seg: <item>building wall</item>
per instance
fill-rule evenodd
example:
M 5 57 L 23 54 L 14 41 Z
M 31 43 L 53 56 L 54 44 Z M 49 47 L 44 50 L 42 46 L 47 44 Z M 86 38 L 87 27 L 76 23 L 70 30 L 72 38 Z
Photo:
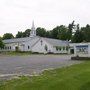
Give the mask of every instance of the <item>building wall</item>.
M 40 39 L 38 43 L 35 44 L 35 46 L 33 46 L 32 50 L 33 52 L 39 52 L 39 53 L 48 53 L 48 52 L 52 52 L 52 53 L 68 53 L 68 51 L 66 50 L 66 48 L 65 48 L 65 50 L 62 49 L 61 50 L 57 50 L 56 47 L 50 44 L 46 41 L 44 39 Z M 47 51 L 45 50 L 45 44 L 47 46 L 48 49 Z M 66 45 L 64 47 L 66 47 Z M 68 45 L 67 46 L 68 46 Z M 63 46 L 62 46 L 63 47 Z
M 34 52 L 45 53 L 49 52 L 53 52 L 53 46 L 48 43 L 44 40 L 42 39 L 41 39 L 32 47 L 31 51 Z M 45 46 L 47 46 L 47 50 L 45 50 Z
M 75 55 L 84 56 L 90 56 L 90 43 L 72 43 L 74 44 L 70 44 L 70 46 L 73 46 L 74 50 L 74 55 L 77 56 Z
M 69 46 L 65 44 L 64 46 L 58 46 L 61 47 L 65 47 L 64 51 L 63 49 L 59 50 L 58 50 L 55 48 L 57 47 L 52 45 L 43 38 L 39 37 L 36 38 L 33 38 L 30 40 L 23 42 L 9 43 L 5 44 L 5 47 L 7 47 L 7 50 L 6 48 L 0 51 L 15 51 L 17 46 L 18 48 L 19 46 L 19 50 L 22 51 L 29 51 L 43 53 L 51 52 L 56 53 L 68 53 L 67 49 L 66 51 L 66 46 Z M 47 50 L 45 50 L 45 48 L 47 45 Z M 9 47 L 9 48 L 8 49 L 8 47 Z
M 18 46 L 20 51 L 24 51 L 24 46 L 22 46 L 26 43 L 23 42 L 19 43 L 21 42 L 17 43 L 9 43 L 5 44 L 4 50 L 3 48 L 1 51 L 15 51 L 16 50 L 16 46 L 17 48 Z
M 32 47 L 41 39 L 39 38 L 35 38 L 35 39 L 25 42 L 25 47 L 24 51 L 32 51 Z
M 88 51 L 90 57 L 90 43 L 87 45 L 89 46 Z
M 35 42 L 36 43 L 39 39 L 40 38 L 35 38 L 33 39 L 28 41 L 22 42 L 11 43 L 7 43 L 5 44 L 5 48 L 0 51 L 15 51 L 17 46 L 19 49 L 19 51 L 31 51 L 31 49 Z M 8 47 L 11 47 L 9 50 Z
M 61 47 L 61 50 L 58 49 L 58 51 L 54 45 L 53 49 L 53 52 L 56 53 L 67 54 L 65 53 L 69 54 L 69 50 L 66 50 L 66 47 L 69 45 L 65 46 L 59 46 Z M 65 49 L 62 48 L 64 47 Z

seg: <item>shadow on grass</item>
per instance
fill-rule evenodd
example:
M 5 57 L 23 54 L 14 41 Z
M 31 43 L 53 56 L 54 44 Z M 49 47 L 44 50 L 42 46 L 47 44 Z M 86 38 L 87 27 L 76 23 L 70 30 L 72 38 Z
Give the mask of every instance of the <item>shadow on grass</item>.
M 80 90 L 90 90 L 90 82 L 85 83 L 83 86 L 81 86 Z

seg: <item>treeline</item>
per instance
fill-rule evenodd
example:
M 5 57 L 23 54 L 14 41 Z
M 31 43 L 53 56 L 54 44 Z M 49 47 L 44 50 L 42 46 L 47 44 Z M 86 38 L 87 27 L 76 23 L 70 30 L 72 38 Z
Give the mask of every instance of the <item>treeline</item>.
M 54 30 L 47 30 L 44 28 L 38 27 L 36 30 L 37 36 L 39 36 L 44 37 L 57 39 L 62 40 L 67 40 L 74 43 L 89 42 L 90 42 L 90 25 L 88 24 L 84 27 L 82 27 L 80 28 L 79 24 L 75 24 L 74 20 L 73 22 L 68 25 L 69 26 L 61 25 L 54 28 L 52 29 Z M 17 33 L 15 37 L 14 37 L 12 33 L 8 33 L 4 34 L 2 38 L 3 40 L 6 39 L 18 38 L 29 37 L 30 35 L 30 33 L 31 29 L 28 29 L 23 32 L 20 32 L 20 31 Z

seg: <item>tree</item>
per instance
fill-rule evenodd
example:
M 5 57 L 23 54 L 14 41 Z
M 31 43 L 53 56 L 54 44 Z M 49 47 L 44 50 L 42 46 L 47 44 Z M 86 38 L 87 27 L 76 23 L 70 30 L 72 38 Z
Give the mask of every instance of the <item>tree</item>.
M 67 37 L 67 31 L 68 31 L 67 27 L 66 27 L 63 25 L 62 24 L 59 28 L 59 32 L 58 33 L 57 38 L 61 40 L 67 40 L 68 38 L 67 39 L 68 35 Z
M 59 28 L 60 30 L 59 26 L 55 27 L 51 32 L 51 37 L 55 39 L 58 39 L 57 35 L 58 37 Z
M 11 33 L 7 33 L 3 35 L 3 40 L 6 39 L 10 39 L 14 38 L 13 34 Z
M 4 44 L 1 37 L 0 38 L 0 48 L 4 48 Z
M 24 33 L 23 31 L 23 37 L 29 37 L 30 35 L 30 33 L 31 29 L 26 29 Z
M 63 25 L 59 26 L 58 26 L 51 31 L 51 34 L 52 38 L 63 40 L 67 40 L 67 34 L 68 30 L 67 27 L 66 27 Z
M 71 40 L 72 36 L 72 33 L 75 25 L 74 24 L 75 21 L 72 22 L 72 23 L 68 25 L 68 34 L 67 32 L 68 36 L 68 41 Z
M 19 30 L 17 34 L 16 33 L 16 38 L 18 38 L 29 37 L 30 35 L 30 33 L 31 29 L 27 29 L 23 32 L 19 32 Z
M 51 38 L 52 36 L 51 35 L 51 31 L 46 31 L 46 36 L 47 38 Z
M 16 33 L 16 38 L 22 38 L 23 36 L 23 32 L 19 32 L 19 30 L 17 34 Z
M 82 27 L 81 29 L 82 33 L 83 33 L 84 41 L 89 42 L 90 42 L 90 25 L 87 24 L 86 27 Z
M 79 43 L 83 42 L 84 39 L 83 34 L 79 27 L 79 23 L 77 26 L 77 29 L 73 37 L 72 38 L 72 42 L 75 43 Z
M 38 27 L 36 30 L 36 34 L 39 36 L 44 37 L 46 36 L 46 30 L 44 28 Z

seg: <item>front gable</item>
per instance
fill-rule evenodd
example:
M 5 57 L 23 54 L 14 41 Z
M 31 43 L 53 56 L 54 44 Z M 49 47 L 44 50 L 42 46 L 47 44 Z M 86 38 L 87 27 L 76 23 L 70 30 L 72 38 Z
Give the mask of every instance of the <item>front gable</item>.
M 37 52 L 42 53 L 53 52 L 53 46 L 44 40 L 44 38 L 41 38 L 32 48 L 32 52 Z

